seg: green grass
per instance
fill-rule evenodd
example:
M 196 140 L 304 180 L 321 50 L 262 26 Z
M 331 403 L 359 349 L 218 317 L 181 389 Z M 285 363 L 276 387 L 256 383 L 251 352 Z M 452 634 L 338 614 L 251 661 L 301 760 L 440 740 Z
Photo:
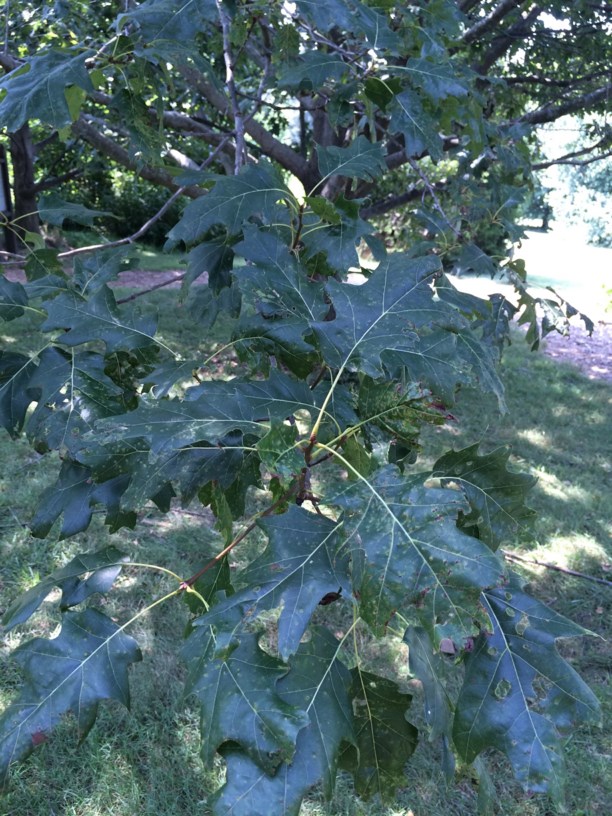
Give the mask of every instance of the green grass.
M 206 798 L 221 782 L 223 769 L 204 770 L 198 756 L 197 712 L 180 700 L 184 672 L 177 655 L 177 635 L 188 621 L 187 607 L 179 600 L 141 617 L 132 633 L 142 645 L 144 660 L 131 671 L 133 705 L 130 714 L 117 705 L 101 706 L 101 714 L 87 741 L 79 747 L 70 721 L 25 763 L 13 770 L 8 792 L 0 801 L 0 816 L 109 816 L 207 814 Z M 501 418 L 492 402 L 476 391 L 464 390 L 453 412 L 457 419 L 441 429 L 430 429 L 424 441 L 424 456 L 433 458 L 449 446 L 462 447 L 485 438 L 511 446 L 513 466 L 539 477 L 530 503 L 539 513 L 532 537 L 523 534 L 514 551 L 523 555 L 612 580 L 612 505 L 609 500 L 612 475 L 612 389 L 544 356 L 530 354 L 518 336 L 505 356 L 503 375 L 508 391 L 509 413 Z M 0 612 L 21 592 L 77 552 L 94 550 L 111 542 L 99 516 L 86 533 L 61 543 L 54 534 L 44 541 L 32 539 L 25 526 L 41 490 L 52 480 L 58 461 L 34 453 L 24 441 L 12 442 L 2 433 L 0 488 Z M 610 588 L 543 568 L 520 568 L 537 596 L 600 636 L 565 642 L 562 651 L 600 697 L 607 722 L 612 708 L 610 677 L 612 621 Z M 343 776 L 331 805 L 314 796 L 304 805 L 304 816 L 471 816 L 476 813 L 476 795 L 467 770 L 461 771 L 457 783 L 448 789 L 441 771 L 438 748 L 425 742 L 420 746 L 407 770 L 407 783 L 392 807 L 358 801 Z M 193 515 L 176 510 L 164 518 L 152 508 L 135 531 L 121 531 L 112 541 L 136 560 L 160 564 L 186 576 L 217 541 L 208 516 L 193 505 Z M 612 751 L 609 732 L 590 727 L 576 730 L 568 745 L 569 782 L 567 812 L 573 816 L 596 816 L 609 812 L 612 790 L 609 762 Z M 107 600 L 106 611 L 121 621 L 172 586 L 159 573 L 128 568 Z M 221 341 L 219 336 L 197 330 L 189 319 L 178 323 L 166 304 L 179 293 L 165 290 L 147 297 L 148 303 L 160 309 L 163 340 L 186 355 L 189 350 L 203 359 Z M 53 603 L 46 603 L 31 624 L 1 640 L 0 705 L 8 702 L 20 679 L 15 667 L 6 657 L 22 638 L 51 634 L 59 622 Z M 494 774 L 501 801 L 499 813 L 505 816 L 550 816 L 559 812 L 543 797 L 522 798 L 503 759 L 494 757 Z M 3 327 L 6 338 L 18 340 L 16 323 Z M 420 721 L 418 693 L 413 704 L 414 722 Z M 233 364 L 232 351 L 227 351 L 224 372 Z M 34 335 L 25 331 L 25 344 L 34 344 Z
M 132 245 L 132 255 L 134 259 L 134 268 L 146 270 L 150 272 L 159 272 L 186 268 L 186 253 L 176 251 L 172 252 L 164 252 L 158 247 L 140 241 Z M 62 230 L 62 236 L 69 245 L 74 248 L 96 245 L 109 241 L 112 239 L 92 230 L 84 229 L 82 230 Z

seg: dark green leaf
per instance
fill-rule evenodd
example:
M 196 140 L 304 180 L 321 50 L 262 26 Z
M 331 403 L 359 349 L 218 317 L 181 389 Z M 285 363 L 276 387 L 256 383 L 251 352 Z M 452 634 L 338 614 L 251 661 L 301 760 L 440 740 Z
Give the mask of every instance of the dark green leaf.
M 53 639 L 36 638 L 22 645 L 12 654 L 25 674 L 25 682 L 19 697 L 6 708 L 0 719 L 0 779 L 4 780 L 10 764 L 27 756 L 40 742 L 44 741 L 65 715 L 71 712 L 76 720 L 80 736 L 84 737 L 95 722 L 99 702 L 105 699 L 115 699 L 129 707 L 129 688 L 127 671 L 130 665 L 141 658 L 136 642 L 99 611 L 90 608 L 78 613 L 69 612 L 64 615 L 61 633 Z
M 423 688 L 425 720 L 430 731 L 430 739 L 434 740 L 443 737 L 450 738 L 452 723 L 452 708 L 450 699 L 444 683 L 444 664 L 440 652 L 434 649 L 431 639 L 426 631 L 418 626 L 409 626 L 403 638 L 409 649 L 408 663 L 410 674 L 421 682 Z
M 439 320 L 448 320 L 448 309 L 435 301 L 430 285 L 433 276 L 441 266 L 439 260 L 432 256 L 416 259 L 408 259 L 398 255 L 391 256 L 379 266 L 370 279 L 360 287 L 331 281 L 325 286 L 334 306 L 335 319 L 313 324 L 326 360 L 332 367 L 357 369 L 375 378 L 384 374 L 380 355 L 385 349 L 411 347 L 415 329 Z
M 286 702 L 276 691 L 278 680 L 286 674 L 287 668 L 277 659 L 267 654 L 258 646 L 259 634 L 241 632 L 238 638 L 227 628 L 232 618 L 226 613 L 223 622 L 223 630 L 216 630 L 202 618 L 198 619 L 181 652 L 189 670 L 184 694 L 197 696 L 201 709 L 202 756 L 211 763 L 218 748 L 226 742 L 238 743 L 259 767 L 271 773 L 283 761 L 291 761 L 299 731 L 308 723 L 308 717 L 301 707 Z
M 387 170 L 383 151 L 380 143 L 372 143 L 363 136 L 359 136 L 347 148 L 335 147 L 317 147 L 317 154 L 320 173 L 324 179 L 336 175 L 362 179 L 369 181 L 374 180 Z
M 169 240 L 174 241 L 183 241 L 188 245 L 194 244 L 203 239 L 210 228 L 216 225 L 222 225 L 230 236 L 238 235 L 241 231 L 243 224 L 253 217 L 257 217 L 265 222 L 275 222 L 278 208 L 276 203 L 291 197 L 278 171 L 264 161 L 256 165 L 250 164 L 246 165 L 238 176 L 220 178 L 209 193 L 191 202 L 186 208 L 180 221 L 169 233 Z
M 27 411 L 33 399 L 27 390 L 31 376 L 36 370 L 36 363 L 35 359 L 13 352 L 0 351 L 0 423 L 11 436 L 17 436 L 22 429 L 25 421 Z
M 490 256 L 486 254 L 475 244 L 471 243 L 464 246 L 453 271 L 459 275 L 471 272 L 477 274 L 482 274 L 487 275 L 493 278 L 498 274 L 499 267 Z
M 82 294 L 98 292 L 108 282 L 116 280 L 120 273 L 134 266 L 134 259 L 129 257 L 133 250 L 130 246 L 123 246 L 101 251 L 83 257 L 75 258 L 73 278 L 74 282 Z
M 128 560 L 128 556 L 118 550 L 113 545 L 97 552 L 77 555 L 63 567 L 55 571 L 19 597 L 3 615 L 2 622 L 6 631 L 27 620 L 39 607 L 54 587 L 58 587 L 63 591 L 60 606 L 63 609 L 79 604 L 95 593 L 104 593 L 111 587 L 121 570 L 122 563 Z
M 88 226 L 92 226 L 94 218 L 102 216 L 110 216 L 112 213 L 105 211 L 92 210 L 81 204 L 68 202 L 62 199 L 58 193 L 53 192 L 42 196 L 39 203 L 39 212 L 41 220 L 52 226 L 62 226 L 65 220 Z
M 508 470 L 509 448 L 500 448 L 486 455 L 478 454 L 478 443 L 458 451 L 450 451 L 437 460 L 433 467 L 432 475 L 441 479 L 443 485 L 457 485 L 464 493 L 472 511 L 459 518 L 460 527 L 468 531 L 476 528 L 479 538 L 494 550 L 506 543 L 516 540 L 517 533 L 524 530 L 536 513 L 525 505 L 526 496 L 536 482 L 534 477 Z
M 348 69 L 346 65 L 337 55 L 318 51 L 305 51 L 297 61 L 286 63 L 277 71 L 278 79 L 278 87 L 286 90 L 307 92 L 319 89 L 323 85 L 332 81 L 339 81 Z
M 287 487 L 295 477 L 305 466 L 304 454 L 301 446 L 296 443 L 298 434 L 295 424 L 289 424 L 279 420 L 272 420 L 269 432 L 256 445 L 262 463 L 266 469 L 279 478 L 282 484 Z
M 246 587 L 214 607 L 210 614 L 221 618 L 227 610 L 236 608 L 248 611 L 247 620 L 266 610 L 281 607 L 278 629 L 278 649 L 282 659 L 287 659 L 297 650 L 314 610 L 326 594 L 342 590 L 350 597 L 347 569 L 347 557 L 339 551 L 338 525 L 325 517 L 291 505 L 285 514 L 261 518 L 258 523 L 268 537 L 269 543 L 265 551 L 253 563 L 240 573 L 236 580 Z
M 456 525 L 457 515 L 467 507 L 463 496 L 456 491 L 422 486 L 423 477 L 403 477 L 394 465 L 378 469 L 373 476 L 350 484 L 333 498 L 333 502 L 345 510 L 342 530 L 354 554 L 354 562 L 359 571 L 354 580 L 360 596 L 360 611 L 365 620 L 378 631 L 383 631 L 396 610 L 415 605 L 426 629 L 440 638 L 449 637 L 460 643 L 473 633 L 473 621 L 477 614 L 479 592 L 482 588 L 497 585 L 503 577 L 503 566 L 494 554 L 483 544 L 461 532 Z
M 378 794 L 384 802 L 394 801 L 398 787 L 405 784 L 405 766 L 417 747 L 418 731 L 405 717 L 412 700 L 411 695 L 400 692 L 396 684 L 383 677 L 355 668 L 352 672 L 351 694 L 355 713 L 355 745 L 346 746 L 340 757 L 340 767 L 352 773 L 357 793 L 366 798 Z
M 118 24 L 120 28 L 130 21 L 137 23 L 141 35 L 147 42 L 164 41 L 168 40 L 186 44 L 191 42 L 197 33 L 203 31 L 209 23 L 218 23 L 218 12 L 214 0 L 147 0 L 119 18 Z
M 276 813 L 285 816 L 298 816 L 303 798 L 315 785 L 322 785 L 324 793 L 328 798 L 331 794 L 338 765 L 338 754 L 342 741 L 353 742 L 353 716 L 348 691 L 351 679 L 350 674 L 338 658 L 338 642 L 326 629 L 318 628 L 312 630 L 310 640 L 302 644 L 292 660 L 289 673 L 277 683 L 278 694 L 290 705 L 306 713 L 311 722 L 298 733 L 295 753 L 292 763 L 282 763 L 273 776 L 267 774 L 245 754 L 229 746 L 223 752 L 227 765 L 227 781 L 213 801 L 213 813 L 218 816 L 269 816 Z
M 555 646 L 556 639 L 586 634 L 585 630 L 525 594 L 515 576 L 508 585 L 485 593 L 484 603 L 493 626 L 493 633 L 483 632 L 477 640 L 473 651 L 466 656 L 466 676 L 457 704 L 454 725 L 454 742 L 462 757 L 470 762 L 488 747 L 506 753 L 516 776 L 526 790 L 549 793 L 558 798 L 563 788 L 565 773 L 562 746 L 578 721 L 599 720 L 599 705 L 597 699 L 569 664 L 558 653 Z
M 413 84 L 422 89 L 433 101 L 438 102 L 450 96 L 465 96 L 468 92 L 468 84 L 465 77 L 458 73 L 456 64 L 449 60 L 443 62 L 438 59 L 418 58 L 412 58 L 407 61 L 405 69 L 408 73 Z
M 396 96 L 390 108 L 391 117 L 390 126 L 390 132 L 399 133 L 404 137 L 405 149 L 408 156 L 420 156 L 427 151 L 434 160 L 442 157 L 442 141 L 438 133 L 437 122 L 433 115 L 425 109 L 422 100 L 416 92 L 411 90 L 406 90 Z
M 37 400 L 38 404 L 27 423 L 28 436 L 38 451 L 43 452 L 53 449 L 73 451 L 81 447 L 83 434 L 91 429 L 97 419 L 121 412 L 125 408 L 121 398 L 123 391 L 104 373 L 105 360 L 95 352 L 68 353 L 51 345 L 41 353 L 38 367 L 32 375 L 28 384 L 29 393 Z
M 102 286 L 88 301 L 75 293 L 62 293 L 47 306 L 48 317 L 42 329 L 47 332 L 61 328 L 65 332 L 58 338 L 57 342 L 67 346 L 74 346 L 100 339 L 106 344 L 107 352 L 139 349 L 156 344 L 153 338 L 156 328 L 156 321 L 153 316 L 141 315 L 135 310 L 122 315 L 118 308 L 113 294 L 107 286 Z
M 0 104 L 0 120 L 8 131 L 15 132 L 30 119 L 42 121 L 56 128 L 62 128 L 73 121 L 66 96 L 66 88 L 71 85 L 77 86 L 88 92 L 94 90 L 84 63 L 94 53 L 79 47 L 62 50 L 48 50 L 28 59 L 26 63 L 0 79 L 0 89 L 4 89 L 8 92 Z
M 3 276 L 0 279 L 0 319 L 6 321 L 10 321 L 22 316 L 24 312 L 23 307 L 28 305 L 28 298 L 25 290 L 20 283 L 10 281 Z
M 101 484 L 94 484 L 90 469 L 66 460 L 62 464 L 56 483 L 47 488 L 40 497 L 36 513 L 30 524 L 32 535 L 38 538 L 44 538 L 58 518 L 63 515 L 60 538 L 66 538 L 83 531 L 89 526 L 93 512 L 93 505 L 99 503 L 107 508 L 106 522 L 112 531 L 124 526 L 134 527 L 135 515 L 128 513 L 121 513 L 120 508 L 121 497 L 130 480 L 122 475 Z

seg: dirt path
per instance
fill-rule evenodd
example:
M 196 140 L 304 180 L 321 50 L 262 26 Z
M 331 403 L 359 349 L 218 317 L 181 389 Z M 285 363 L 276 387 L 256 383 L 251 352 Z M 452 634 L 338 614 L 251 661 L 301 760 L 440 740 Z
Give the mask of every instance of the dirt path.
M 602 380 L 612 383 L 612 323 L 598 323 L 591 338 L 582 328 L 573 326 L 569 337 L 553 334 L 549 335 L 544 342 L 543 353 L 561 362 L 576 366 L 587 377 L 592 380 Z

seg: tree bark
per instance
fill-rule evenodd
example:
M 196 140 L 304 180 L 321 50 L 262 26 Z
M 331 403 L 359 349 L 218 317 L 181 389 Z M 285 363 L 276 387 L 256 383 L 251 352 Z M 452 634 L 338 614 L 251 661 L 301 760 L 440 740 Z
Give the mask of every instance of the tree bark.
M 19 239 L 23 240 L 26 232 L 40 234 L 40 224 L 36 188 L 34 180 L 34 146 L 29 126 L 26 122 L 19 130 L 9 136 L 10 151 L 13 171 L 14 223 L 14 229 Z

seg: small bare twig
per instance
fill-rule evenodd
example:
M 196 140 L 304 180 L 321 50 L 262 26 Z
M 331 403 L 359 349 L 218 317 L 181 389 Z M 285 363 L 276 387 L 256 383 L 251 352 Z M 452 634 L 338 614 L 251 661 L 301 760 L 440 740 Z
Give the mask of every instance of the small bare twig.
M 181 196 L 188 186 L 186 185 L 177 189 L 157 212 L 134 233 L 128 237 L 111 242 L 73 249 L 58 255 L 61 260 L 85 253 L 99 250 L 113 248 L 135 242 L 146 234 L 156 222 L 160 220 L 177 198 Z M 216 157 L 223 149 L 229 140 L 229 136 L 224 139 L 198 168 L 200 170 L 204 170 Z
M 408 163 L 419 176 L 433 200 L 435 208 L 440 214 L 444 220 L 456 236 L 461 239 L 461 233 L 451 222 L 444 210 L 436 193 L 434 186 L 429 179 L 423 170 L 415 160 L 414 158 L 409 158 Z
M 538 566 L 557 571 L 607 586 L 612 588 L 612 581 L 600 578 L 567 568 L 533 559 L 528 559 L 505 550 L 501 551 L 506 559 L 520 562 L 531 565 Z
M 165 287 L 173 283 L 182 281 L 186 274 L 187 273 L 182 273 L 166 280 L 155 284 L 147 288 L 138 291 L 124 298 L 117 300 L 117 304 L 122 304 L 136 299 L 139 297 L 161 288 Z

